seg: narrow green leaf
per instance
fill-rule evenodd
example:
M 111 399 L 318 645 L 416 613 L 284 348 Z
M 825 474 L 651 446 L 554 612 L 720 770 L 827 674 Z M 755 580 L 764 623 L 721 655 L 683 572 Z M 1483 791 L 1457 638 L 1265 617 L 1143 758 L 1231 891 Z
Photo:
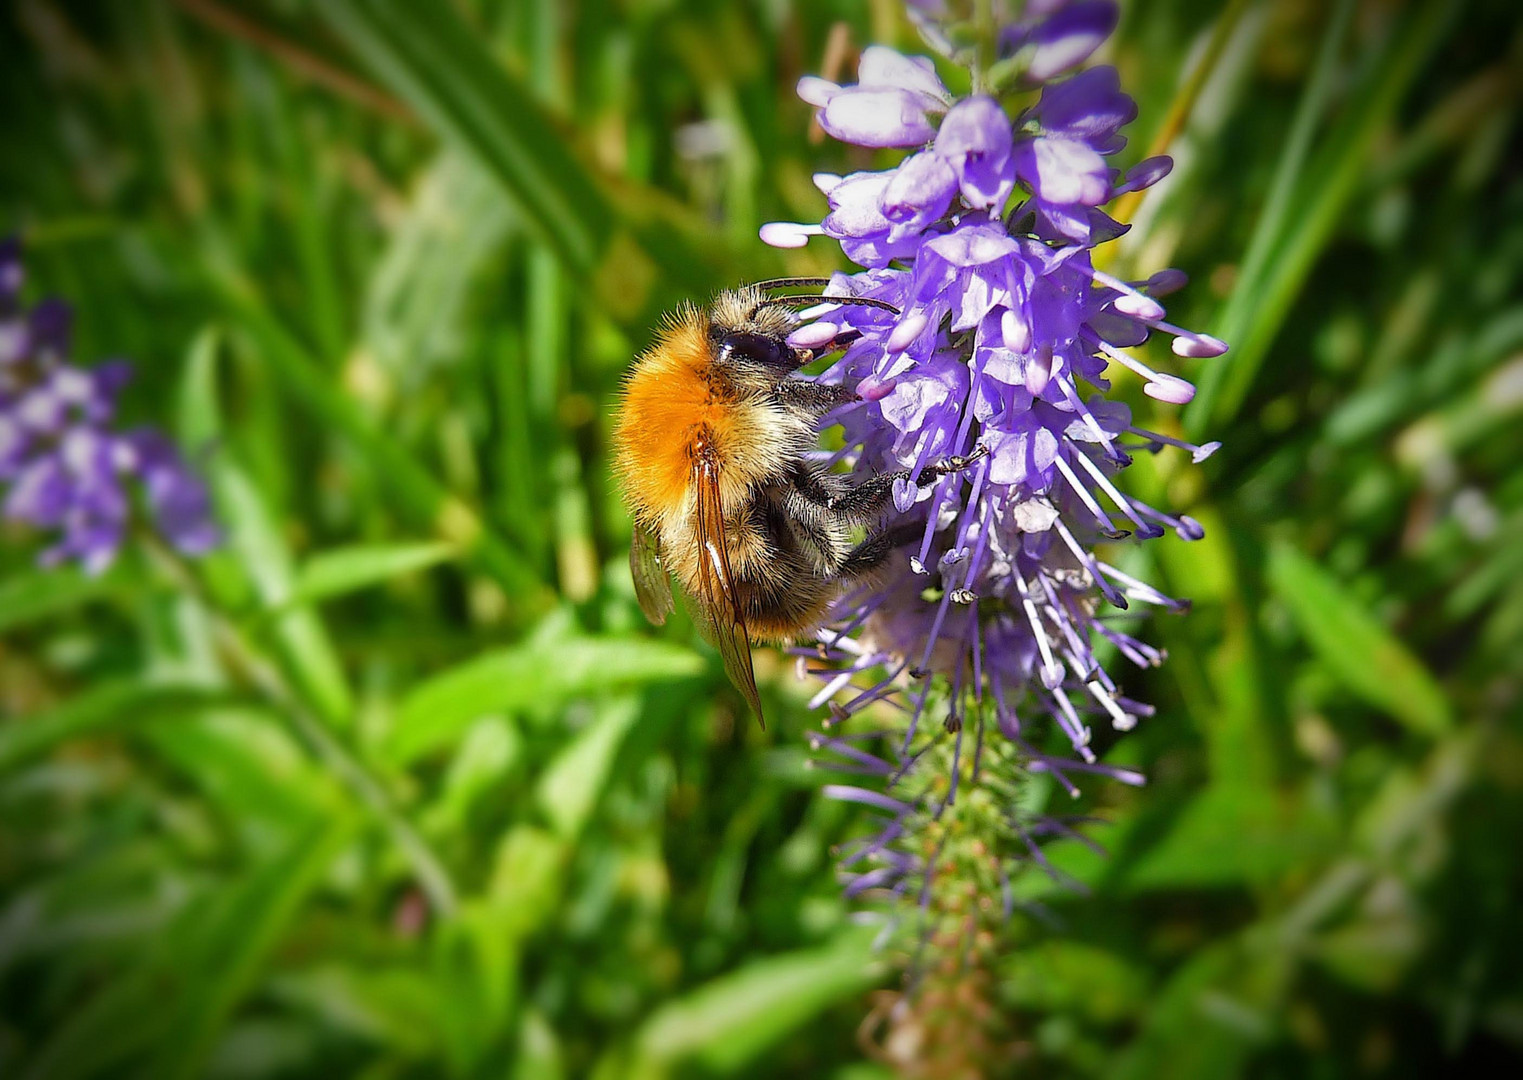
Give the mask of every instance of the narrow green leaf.
M 389 0 L 322 0 L 320 8 L 339 34 L 384 83 L 416 109 L 435 128 L 482 158 L 516 200 L 531 211 L 524 220 L 582 271 L 593 268 L 614 223 L 614 212 L 586 169 L 570 151 L 566 135 L 551 120 L 530 92 L 502 69 L 483 46 L 480 33 L 471 31 L 451 5 L 419 4 Z
M 1278 793 L 1259 786 L 1236 783 L 1229 778 L 1218 780 L 1192 799 L 1169 824 L 1168 831 L 1120 871 L 1123 887 L 1130 892 L 1185 888 L 1219 888 L 1240 885 L 1268 887 L 1296 867 L 1316 858 L 1322 852 L 1335 850 L 1339 838 L 1337 820 L 1311 807 L 1285 801 Z
M 1052 940 L 1024 948 L 1005 958 L 1002 998 L 1022 1008 L 1053 1012 L 1072 1012 L 1103 1024 L 1113 1024 L 1135 1016 L 1148 1001 L 1147 972 L 1136 960 L 1095 945 L 1069 940 Z
M 1205 370 L 1197 395 L 1184 414 L 1187 429 L 1194 437 L 1235 417 L 1296 298 L 1337 227 L 1348 218 L 1344 210 L 1364 179 L 1369 151 L 1422 68 L 1422 62 L 1444 38 L 1443 29 L 1457 7 L 1446 0 L 1431 0 L 1410 13 L 1343 122 L 1323 140 L 1323 150 L 1295 188 L 1295 197 L 1283 196 L 1284 205 L 1296 207 L 1296 213 L 1271 219 L 1253 246 L 1270 253 L 1254 281 L 1240 279 L 1228 308 L 1215 330 L 1235 347 L 1231 353 Z M 1287 153 L 1281 170 L 1301 163 Z M 1287 185 L 1296 181 L 1294 175 L 1282 175 L 1276 181 Z
M 172 963 L 186 980 L 172 1007 L 174 1039 L 164 1042 L 149 1075 L 170 1079 L 200 1075 L 219 1031 L 258 977 L 263 964 L 310 891 L 350 835 L 352 822 L 346 816 L 330 817 L 278 855 L 242 876 L 234 886 L 213 896 L 205 919 L 187 928 L 191 932 L 174 943 Z
M 479 716 L 537 706 L 548 707 L 592 693 L 634 685 L 689 678 L 704 670 L 704 661 L 689 649 L 656 641 L 583 638 L 531 643 L 488 652 L 417 685 L 400 705 L 386 749 L 391 759 L 401 765 L 454 740 Z
M 329 865 L 350 831 L 347 818 L 329 818 L 225 889 L 208 894 L 181 914 L 156 940 L 153 953 L 106 985 L 56 1029 L 29 1064 L 27 1080 L 56 1080 L 125 1074 L 119 1064 L 150 1051 L 156 1056 L 145 1074 L 162 1080 L 200 1075 L 219 1031 L 259 973 L 259 969 L 322 872 Z
M 545 1015 L 536 1008 L 524 1009 L 519 1034 L 515 1075 L 540 1078 L 542 1080 L 564 1080 L 566 1073 L 560 1039 Z
M 270 995 L 296 1013 L 314 1015 L 335 1032 L 390 1048 L 408 1059 L 421 1058 L 438 1050 L 442 990 L 435 979 L 404 965 L 357 964 L 326 961 L 303 971 L 280 975 L 270 980 Z
M 536 794 L 541 809 L 560 836 L 573 840 L 585 824 L 603 789 L 624 736 L 639 716 L 638 699 L 626 697 L 604 703 L 591 723 L 552 760 L 540 778 Z
M 1335 74 L 1356 4 L 1351 0 L 1338 0 L 1329 15 L 1312 71 L 1302 91 L 1291 128 L 1280 151 L 1266 201 L 1242 259 L 1236 286 L 1212 329 L 1231 344 L 1241 345 L 1240 337 L 1260 297 L 1262 279 L 1287 226 L 1287 217 L 1301 182 L 1314 137 L 1332 103 L 1336 83 Z M 1198 412 L 1208 413 L 1223 378 L 1223 363 L 1216 363 L 1207 369 L 1196 400 L 1205 402 L 1195 407 Z M 1238 363 L 1239 347 L 1228 356 L 1232 363 Z
M 479 802 L 507 790 L 525 766 L 524 740 L 516 724 L 501 716 L 486 716 L 475 722 L 461 740 L 443 780 L 440 796 L 418 817 L 424 833 L 437 836 L 448 836 L 468 828 L 469 814 Z
M 344 802 L 344 794 L 334 780 L 266 709 L 249 706 L 204 707 L 181 723 L 154 726 L 146 737 L 157 753 L 173 765 L 252 842 L 273 835 L 283 839 Z
M 173 1017 L 158 1007 L 162 1002 L 161 972 L 145 965 L 130 968 L 124 976 L 109 983 L 82 1005 L 74 1009 L 27 1063 L 22 1080 L 69 1080 L 123 1074 L 110 1068 L 164 1041 L 170 1034 Z
M 0 725 L 0 775 L 51 750 L 65 741 L 87 735 L 126 730 L 149 722 L 185 716 L 208 705 L 229 700 L 226 693 L 191 684 L 156 684 L 136 680 L 99 686 L 51 710 L 30 716 L 16 718 Z
M 271 633 L 278 648 L 282 664 L 325 720 L 336 727 L 346 726 L 352 720 L 353 702 L 352 693 L 329 632 L 314 608 L 292 606 L 295 575 L 292 558 L 277 522 L 252 479 L 226 457 L 214 463 L 210 472 L 228 534 L 228 543 L 252 581 L 261 602 L 268 611 L 277 613 Z
M 447 489 L 409 450 L 377 427 L 356 402 L 330 382 L 315 359 L 265 309 L 254 286 L 237 268 L 225 265 L 217 269 L 217 284 L 238 314 L 260 356 L 288 392 L 320 422 L 346 438 L 361 452 L 360 456 L 384 481 L 382 486 L 402 510 L 445 541 L 456 545 L 464 556 L 495 578 L 524 611 L 537 611 L 545 601 L 546 590 L 531 571 L 530 564 L 484 523 L 473 509 Z
M 316 553 L 303 564 L 297 572 L 290 602 L 297 605 L 328 599 L 385 582 L 393 578 L 440 564 L 455 556 L 456 550 L 451 544 L 440 542 L 424 542 L 349 546 Z
M 294 562 L 279 521 L 264 492 L 229 450 L 209 456 L 205 471 L 214 493 L 219 520 L 227 536 L 222 558 L 207 561 L 204 579 L 215 595 L 219 586 L 233 585 L 241 596 L 251 592 L 268 613 L 277 613 L 269 632 L 283 664 L 308 700 L 329 724 L 339 727 L 349 723 L 353 709 L 352 693 L 327 627 L 313 609 L 294 605 Z M 217 395 L 217 371 L 223 336 L 210 326 L 197 335 L 190 348 L 180 386 L 181 427 L 189 439 L 205 444 L 225 436 L 221 404 Z M 225 604 L 231 597 L 220 595 Z
M 49 568 L 29 568 L 0 581 L 0 632 L 8 631 L 27 624 L 75 609 L 93 600 L 109 596 L 122 589 L 121 572 L 114 570 L 98 577 L 92 577 L 72 566 Z
M 636 1056 L 650 1067 L 691 1059 L 719 1072 L 740 1069 L 792 1031 L 835 1002 L 858 993 L 877 982 L 880 976 L 873 966 L 870 934 L 852 933 L 825 949 L 805 950 L 753 962 L 659 1008 L 643 1025 L 636 1038 Z
M 606 315 L 627 325 L 646 325 L 666 290 L 692 294 L 729 277 L 712 251 L 719 237 L 706 235 L 694 221 L 677 213 L 669 200 L 625 182 L 619 186 L 617 202 L 572 149 L 574 139 L 546 111 L 531 91 L 500 65 L 485 46 L 482 34 L 468 25 L 453 5 L 411 3 L 406 0 L 322 0 L 320 9 L 341 38 L 387 87 L 410 104 L 436 132 L 480 161 L 520 209 L 520 220 L 543 239 L 599 300 Z
M 1346 688 L 1385 711 L 1417 733 L 1440 736 L 1454 725 L 1450 707 L 1443 690 L 1419 660 L 1351 597 L 1334 578 L 1294 548 L 1282 544 L 1271 551 L 1268 575 L 1275 594 L 1286 604 L 1308 644 Z
M 511 827 L 498 843 L 486 896 L 486 904 L 500 937 L 511 940 L 527 937 L 545 925 L 559 910 L 566 882 L 570 846 L 549 831 L 535 826 L 521 824 Z
M 455 150 L 439 154 L 419 178 L 405 210 L 393 228 L 384 256 L 377 261 L 365 291 L 362 322 L 364 342 L 384 367 L 407 386 L 416 385 L 443 361 L 457 358 L 474 328 L 467 299 L 515 231 L 516 215 L 494 178 L 475 159 Z
M 1282 948 L 1267 952 L 1254 951 L 1245 932 L 1196 949 L 1152 994 L 1152 1003 L 1140 1032 L 1107 1068 L 1107 1075 L 1122 1080 L 1143 1080 L 1164 1075 L 1174 1080 L 1213 1080 L 1244 1075 L 1248 1057 L 1274 1034 L 1272 1019 L 1296 969 L 1293 954 Z

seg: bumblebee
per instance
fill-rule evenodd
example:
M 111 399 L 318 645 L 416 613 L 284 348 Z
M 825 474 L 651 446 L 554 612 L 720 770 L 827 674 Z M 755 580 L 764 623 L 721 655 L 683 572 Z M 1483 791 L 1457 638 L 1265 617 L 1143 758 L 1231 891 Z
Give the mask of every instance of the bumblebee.
M 896 481 L 911 479 L 909 470 L 880 473 L 861 480 L 828 471 L 806 457 L 817 445 L 819 423 L 826 413 L 858 399 L 855 391 L 794 376 L 815 354 L 786 342 L 797 322 L 792 309 L 801 302 L 893 307 L 873 299 L 849 297 L 770 297 L 767 290 L 781 285 L 824 284 L 822 279 L 788 279 L 722 292 L 706 310 L 687 306 L 668 318 L 652 346 L 637 358 L 625 381 L 614 432 L 617 471 L 634 520 L 630 568 L 640 606 L 652 623 L 662 624 L 674 607 L 668 574 L 675 574 L 694 607 L 701 628 L 718 649 L 729 677 L 764 724 L 750 653 L 752 643 L 791 643 L 814 635 L 843 586 L 861 581 L 883 566 L 892 551 L 922 533 L 923 523 L 884 529 L 880 524 Z M 917 481 L 923 484 L 964 468 L 976 458 L 965 456 L 922 468 Z M 866 538 L 853 544 L 853 531 L 866 527 Z

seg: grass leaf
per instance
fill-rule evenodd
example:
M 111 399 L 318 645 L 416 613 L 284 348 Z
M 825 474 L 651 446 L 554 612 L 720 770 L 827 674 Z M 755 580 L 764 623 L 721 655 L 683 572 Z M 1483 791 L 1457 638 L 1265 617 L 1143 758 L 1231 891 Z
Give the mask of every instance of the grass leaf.
M 134 680 L 99 685 L 55 708 L 30 716 L 18 717 L 0 725 L 0 774 L 8 772 L 69 740 L 88 735 L 127 730 L 146 723 L 187 715 L 210 704 L 227 701 L 227 694 L 194 684 L 145 682 Z
M 393 578 L 440 564 L 456 556 L 455 547 L 445 542 L 421 542 L 348 546 L 315 553 L 297 571 L 290 603 L 299 605 L 329 599 L 385 582 Z
M 636 1057 L 648 1066 L 694 1060 L 715 1071 L 728 1072 L 741 1068 L 823 1009 L 874 984 L 879 977 L 872 964 L 871 935 L 852 931 L 831 946 L 752 961 L 731 974 L 722 976 L 663 1006 L 647 1019 L 636 1036 Z
M 199 1075 L 219 1031 L 258 977 L 262 965 L 313 886 L 350 835 L 352 820 L 342 816 L 330 817 L 290 844 L 288 848 L 242 877 L 236 885 L 211 897 L 207 909 L 175 951 L 174 964 L 186 976 L 185 991 L 176 998 L 172 1009 L 175 1038 L 165 1043 L 149 1074 L 168 1080 Z
M 1270 552 L 1269 577 L 1274 593 L 1286 604 L 1308 644 L 1340 682 L 1357 695 L 1390 714 L 1413 731 L 1429 736 L 1442 735 L 1453 726 L 1453 716 L 1443 691 L 1421 662 L 1318 565 L 1289 545 L 1279 545 Z
M 657 641 L 577 638 L 537 642 L 487 652 L 417 685 L 401 702 L 386 749 L 389 757 L 400 765 L 453 741 L 478 717 L 496 712 L 509 712 L 533 706 L 549 707 L 590 694 L 640 684 L 690 678 L 705 670 L 703 659 L 689 649 Z
M 27 568 L 0 582 L 0 632 L 7 631 L 72 610 L 97 599 L 113 595 L 122 589 L 121 575 L 113 570 L 94 578 L 71 565 L 51 568 Z

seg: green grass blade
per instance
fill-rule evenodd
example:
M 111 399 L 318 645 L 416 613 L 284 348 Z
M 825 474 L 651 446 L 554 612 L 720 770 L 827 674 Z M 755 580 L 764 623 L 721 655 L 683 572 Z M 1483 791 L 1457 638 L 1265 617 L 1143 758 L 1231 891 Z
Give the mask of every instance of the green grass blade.
M 1300 186 L 1315 135 L 1333 102 L 1338 64 L 1356 5 L 1352 0 L 1339 0 L 1328 21 L 1311 75 L 1302 94 L 1269 187 L 1268 196 L 1238 271 L 1237 285 L 1218 319 L 1222 333 L 1239 333 L 1258 298 L 1258 287 L 1271 257 L 1285 231 L 1287 215 L 1294 204 L 1294 195 Z
M 519 208 L 524 227 L 538 234 L 598 299 L 602 312 L 625 325 L 645 326 L 673 291 L 690 294 L 711 289 L 732 256 L 716 254 L 717 241 L 663 197 L 621 184 L 616 199 L 571 149 L 572 139 L 546 112 L 533 93 L 505 70 L 484 46 L 481 34 L 467 25 L 453 5 L 408 3 L 404 0 L 322 0 L 320 8 L 335 30 L 384 84 L 415 108 L 432 129 L 482 162 Z
M 596 267 L 616 217 L 599 187 L 569 149 L 567 135 L 557 127 L 528 90 L 502 70 L 452 5 L 407 3 L 394 0 L 323 0 L 319 8 L 359 57 L 433 127 L 484 160 L 514 198 L 528 211 L 523 220 L 583 273 Z
M 1454 724 L 1449 702 L 1433 676 L 1414 655 L 1349 595 L 1336 580 L 1296 549 L 1284 544 L 1270 552 L 1269 579 L 1273 590 L 1290 611 L 1307 642 L 1336 678 L 1357 695 L 1388 713 L 1415 732 L 1432 737 L 1446 733 Z
M 328 819 L 292 843 L 289 848 L 239 879 L 237 885 L 213 897 L 207 919 L 194 925 L 186 939 L 178 940 L 173 962 L 185 983 L 172 1008 L 174 1039 L 165 1042 L 148 1075 L 171 1080 L 199 1075 L 222 1027 L 259 976 L 264 963 L 315 884 L 351 834 L 352 820 L 342 816 Z
M 350 440 L 383 481 L 382 486 L 400 508 L 445 541 L 459 546 L 463 556 L 497 579 L 521 611 L 533 613 L 546 601 L 544 586 L 535 578 L 530 564 L 487 527 L 478 514 L 460 498 L 452 493 L 402 445 L 377 428 L 356 403 L 328 382 L 315 360 L 257 301 L 248 282 L 235 276 L 222 276 L 219 283 L 238 313 L 261 357 L 291 395 L 320 422 Z
M 171 683 L 157 684 L 136 681 L 102 684 L 55 708 L 27 717 L 15 718 L 0 726 L 0 776 L 70 740 L 84 736 L 129 730 L 142 724 L 187 715 L 211 704 L 228 700 L 228 695 L 201 686 Z
M 880 976 L 873 969 L 869 934 L 846 931 L 830 946 L 755 961 L 659 1008 L 642 1026 L 636 1038 L 636 1059 L 650 1070 L 690 1059 L 721 1073 L 739 1069 L 827 1007 L 874 984 Z
M 227 457 L 215 461 L 210 473 L 228 532 L 228 542 L 252 580 L 258 597 L 267 612 L 279 612 L 270 631 L 283 665 L 302 693 L 328 724 L 340 729 L 352 723 L 353 695 L 330 632 L 314 608 L 294 606 L 295 571 L 277 519 L 267 507 L 255 482 Z
M 0 582 L 0 632 L 4 632 L 75 609 L 95 600 L 116 595 L 124 590 L 123 574 L 113 571 L 93 577 L 72 566 L 24 569 Z
M 656 641 L 589 638 L 533 643 L 488 652 L 417 685 L 400 704 L 386 749 L 389 758 L 401 765 L 454 740 L 479 716 L 537 706 L 547 707 L 612 688 L 690 678 L 704 671 L 704 660 L 689 649 Z
M 574 840 L 588 820 L 603 790 L 624 737 L 640 715 L 638 699 L 622 697 L 603 704 L 595 717 L 549 764 L 539 778 L 536 795 L 541 811 L 563 839 Z
M 452 559 L 457 553 L 452 545 L 442 542 L 355 545 L 318 552 L 308 559 L 297 571 L 290 603 L 303 604 L 330 599 L 386 582 L 394 578 L 438 565 Z
M 1222 427 L 1238 412 L 1291 307 L 1364 178 L 1370 149 L 1421 69 L 1423 61 L 1443 38 L 1443 25 L 1452 15 L 1451 5 L 1441 0 L 1431 0 L 1409 16 L 1405 26 L 1396 34 L 1364 94 L 1352 106 L 1346 121 L 1327 135 L 1319 162 L 1307 171 L 1291 152 L 1284 159 L 1271 206 L 1276 218 L 1265 222 L 1251 243 L 1250 256 L 1262 251 L 1263 268 L 1250 280 L 1246 273 L 1234 288 L 1234 296 L 1217 329 L 1234 348 L 1225 359 L 1209 366 L 1200 380 L 1198 394 L 1183 416 L 1192 438 Z M 1322 106 L 1321 98 L 1312 94 L 1319 82 L 1308 89 L 1307 123 Z M 1299 207 L 1300 212 L 1287 220 L 1289 206 Z M 1301 138 L 1300 116 L 1293 138 Z M 1305 177 L 1297 184 L 1291 168 Z

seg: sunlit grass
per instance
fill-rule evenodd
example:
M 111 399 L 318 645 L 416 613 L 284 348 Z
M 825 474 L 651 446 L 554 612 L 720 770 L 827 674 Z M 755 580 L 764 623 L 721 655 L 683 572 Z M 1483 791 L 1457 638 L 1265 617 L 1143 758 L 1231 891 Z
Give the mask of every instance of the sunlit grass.
M 855 828 L 851 809 L 815 796 L 827 773 L 803 767 L 807 716 L 789 664 L 757 662 L 772 724 L 760 733 L 685 617 L 648 629 L 624 570 L 629 523 L 609 482 L 606 429 L 618 378 L 664 306 L 760 275 L 822 270 L 821 250 L 785 263 L 752 239 L 761 220 L 819 218 L 809 173 L 875 167 L 875 158 L 819 142 L 791 88 L 849 43 L 914 38 L 890 3 L 770 3 L 410 4 L 385 0 L 156 0 L 124 6 L 21 0 L 0 19 L 4 220 L 26 238 L 32 295 L 64 295 L 77 309 L 76 357 L 134 360 L 128 413 L 175 429 L 211 480 L 228 545 L 190 564 L 138 544 L 102 579 L 35 569 L 32 537 L 0 531 L 0 1065 L 14 1076 L 883 1075 L 855 1039 L 873 988 L 898 985 L 838 897 L 830 850 Z M 1130 681 L 1159 714 L 1106 752 L 1152 781 L 1137 793 L 1095 783 L 1072 809 L 1101 816 L 1106 856 L 1063 842 L 1048 853 L 1089 895 L 1022 880 L 1049 916 L 1012 920 L 994 995 L 1034 1075 L 1187 1076 L 1434 1073 L 1518 1053 L 1523 1040 L 1514 841 L 1523 822 L 1518 644 L 1523 638 L 1518 360 L 1523 344 L 1523 184 L 1518 172 L 1519 28 L 1509 5 L 1158 2 L 1128 4 L 1110 53 L 1140 101 L 1129 164 L 1163 141 L 1180 168 L 1137 207 L 1122 261 L 1179 265 L 1195 278 L 1176 319 L 1227 337 L 1233 353 L 1183 365 L 1204 390 L 1185 413 L 1133 395 L 1150 426 L 1225 442 L 1202 468 L 1145 460 L 1127 475 L 1208 525 L 1200 544 L 1158 541 L 1153 577 L 1196 611 L 1148 626 L 1171 663 Z M 1034 781 L 1032 808 L 1067 802 Z

